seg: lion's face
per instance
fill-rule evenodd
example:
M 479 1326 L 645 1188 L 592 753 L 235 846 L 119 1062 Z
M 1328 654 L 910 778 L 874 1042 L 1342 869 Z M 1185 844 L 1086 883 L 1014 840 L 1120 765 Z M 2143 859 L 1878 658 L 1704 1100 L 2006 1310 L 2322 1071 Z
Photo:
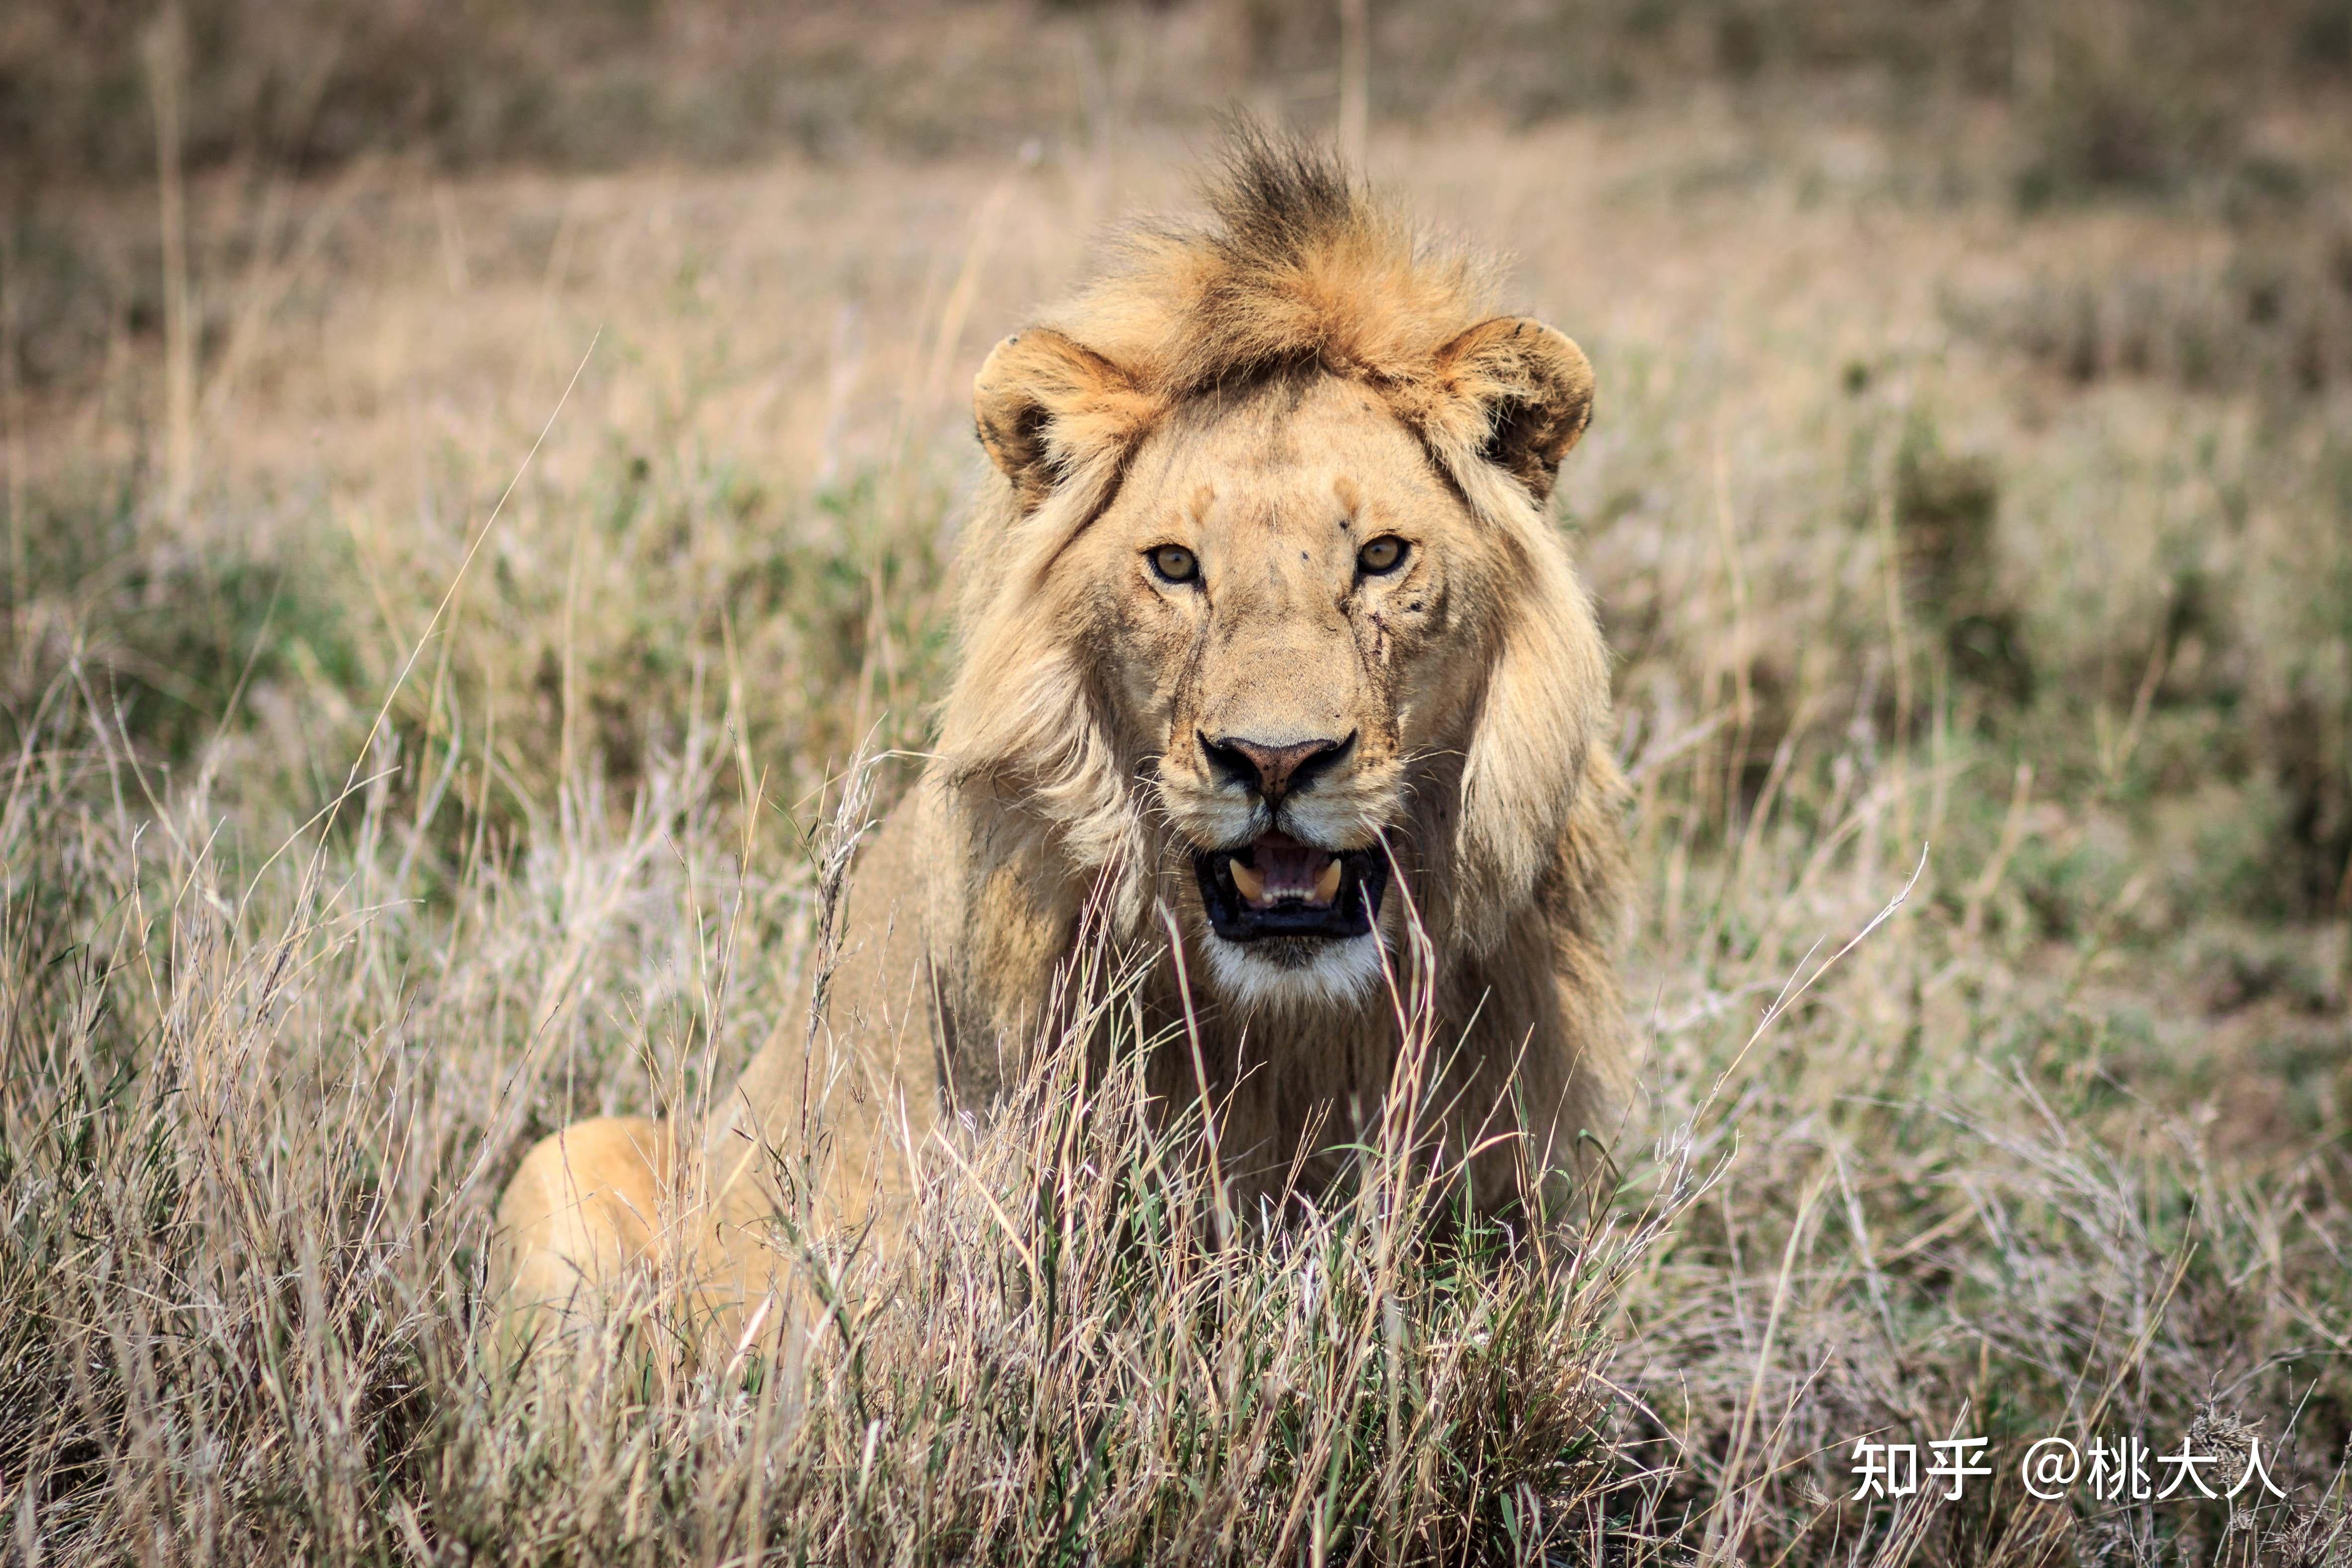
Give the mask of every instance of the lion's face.
M 1244 1005 L 1325 1003 L 1364 996 L 1381 976 L 1382 940 L 1400 927 L 1399 870 L 1442 956 L 1490 953 L 1523 927 L 1607 708 L 1606 665 L 1589 606 L 1541 510 L 1560 459 L 1590 416 L 1591 369 L 1569 339 L 1528 319 L 1491 318 L 1384 363 L 1304 359 L 1189 390 L 1051 329 L 1031 329 L 998 345 L 974 391 L 980 434 L 1006 483 L 979 513 L 966 559 L 964 660 L 941 728 L 950 777 L 999 803 L 994 857 L 1009 856 L 1042 825 L 1051 851 L 1024 872 L 1069 908 L 1108 887 L 1114 923 L 1139 935 L 1157 893 L 1173 899 L 1216 989 Z
M 1199 902 L 1197 930 L 1220 988 L 1252 1002 L 1354 996 L 1377 978 L 1391 845 L 1405 825 L 1409 768 L 1415 760 L 1460 743 L 1488 641 L 1475 607 L 1496 602 L 1503 555 L 1387 406 L 1360 384 L 1322 375 L 1268 386 L 1236 405 L 1198 407 L 1140 444 L 1117 497 L 1055 570 L 1097 585 L 1097 670 L 1129 751 Z

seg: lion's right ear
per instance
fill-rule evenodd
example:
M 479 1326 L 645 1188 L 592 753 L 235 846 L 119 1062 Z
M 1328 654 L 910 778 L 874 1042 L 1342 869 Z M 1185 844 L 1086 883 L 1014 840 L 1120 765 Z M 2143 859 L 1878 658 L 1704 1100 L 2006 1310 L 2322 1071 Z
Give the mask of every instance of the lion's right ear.
M 1126 372 L 1101 355 L 1049 329 L 1030 329 L 999 342 L 974 381 L 974 402 L 978 435 L 992 460 L 1011 482 L 1023 513 L 1035 509 L 1065 477 L 1094 458 L 1118 450 L 1135 439 L 1157 412 L 1157 402 Z

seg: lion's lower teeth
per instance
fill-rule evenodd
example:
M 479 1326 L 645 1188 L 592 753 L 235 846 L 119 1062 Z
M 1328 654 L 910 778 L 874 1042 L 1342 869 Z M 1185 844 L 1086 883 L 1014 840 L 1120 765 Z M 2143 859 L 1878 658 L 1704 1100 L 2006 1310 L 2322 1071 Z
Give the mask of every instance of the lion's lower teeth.
M 1336 901 L 1340 887 L 1341 869 L 1339 861 L 1335 858 L 1328 862 L 1316 883 L 1315 898 L 1318 903 L 1330 904 Z

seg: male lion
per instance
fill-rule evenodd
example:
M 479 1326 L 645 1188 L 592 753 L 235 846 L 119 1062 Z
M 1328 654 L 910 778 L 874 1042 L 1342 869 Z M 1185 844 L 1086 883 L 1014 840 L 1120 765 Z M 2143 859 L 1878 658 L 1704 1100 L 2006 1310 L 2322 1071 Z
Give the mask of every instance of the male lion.
M 650 1121 L 583 1123 L 531 1151 L 500 1207 L 510 1301 L 556 1301 L 651 1248 L 666 1216 L 700 1206 L 688 1249 L 744 1291 L 764 1289 L 761 1229 L 781 1200 L 762 1150 L 805 1127 L 804 1086 L 830 1082 L 828 1218 L 851 1221 L 907 1193 L 906 1155 L 949 1102 L 978 1109 L 1064 1021 L 1055 1012 L 1077 946 L 1098 936 L 1154 956 L 1140 994 L 1145 1020 L 1168 1031 L 1148 1078 L 1176 1103 L 1210 1090 L 1225 1174 L 1247 1194 L 1330 1184 L 1380 1109 L 1402 1038 L 1391 982 L 1414 919 L 1433 953 L 1434 1040 L 1452 1062 L 1437 1146 L 1489 1213 L 1528 1204 L 1525 1174 L 1574 1164 L 1581 1139 L 1616 1134 L 1628 1090 L 1628 1045 L 1609 952 L 1625 880 L 1603 644 L 1546 505 L 1559 462 L 1588 423 L 1594 382 L 1577 345 L 1541 322 L 1488 312 L 1483 265 L 1380 210 L 1327 158 L 1243 134 L 1197 223 L 1133 230 L 1112 270 L 1055 319 L 1000 342 L 976 379 L 977 432 L 995 468 L 965 533 L 960 664 L 931 761 L 866 854 L 848 906 L 849 936 L 814 1060 L 797 1028 L 760 1053 L 686 1158 Z

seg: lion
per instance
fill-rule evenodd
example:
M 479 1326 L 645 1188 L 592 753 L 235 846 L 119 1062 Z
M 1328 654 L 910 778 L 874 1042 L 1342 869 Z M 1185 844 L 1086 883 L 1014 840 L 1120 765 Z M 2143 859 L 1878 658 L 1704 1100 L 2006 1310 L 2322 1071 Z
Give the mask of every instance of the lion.
M 692 1211 L 687 1251 L 741 1302 L 771 1286 L 761 1229 L 783 1202 L 772 1152 L 824 1116 L 835 1175 L 800 1222 L 855 1227 L 908 1201 L 916 1152 L 950 1107 L 982 1113 L 1067 1020 L 1070 970 L 1089 934 L 1147 956 L 1138 1004 L 1161 1038 L 1149 1080 L 1171 1106 L 1209 1095 L 1227 1176 L 1247 1196 L 1328 1190 L 1377 1115 L 1405 1034 L 1396 979 L 1412 927 L 1426 944 L 1426 1001 L 1452 1076 L 1435 1146 L 1481 1213 L 1517 1213 L 1617 1136 L 1628 1108 L 1631 1051 L 1612 955 L 1628 879 L 1605 649 L 1593 610 L 1547 508 L 1559 465 L 1591 418 L 1595 378 L 1579 346 L 1551 326 L 1490 308 L 1491 264 L 1404 221 L 1326 153 L 1242 131 L 1208 184 L 1205 216 L 1129 230 L 1104 275 L 1050 320 L 1000 341 L 974 382 L 976 432 L 991 465 L 961 544 L 958 665 L 922 774 L 861 859 L 822 1030 L 789 1030 L 760 1052 L 695 1143 L 646 1119 L 584 1122 L 535 1147 L 499 1207 L 502 1287 L 510 1301 L 555 1302 L 656 1249 L 669 1216 Z

